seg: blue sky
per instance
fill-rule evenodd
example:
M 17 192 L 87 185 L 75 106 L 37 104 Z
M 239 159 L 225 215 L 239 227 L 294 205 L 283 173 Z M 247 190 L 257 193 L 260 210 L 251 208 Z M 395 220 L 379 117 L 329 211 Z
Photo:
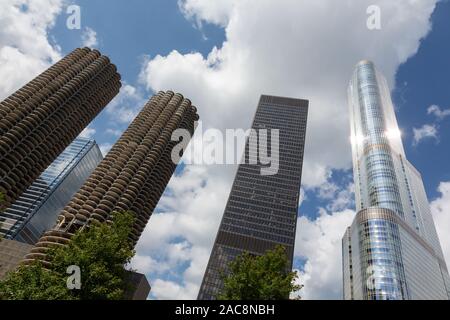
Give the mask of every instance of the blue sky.
M 78 31 L 65 28 L 66 16 L 61 14 L 50 34 L 61 47 L 64 54 L 80 44 L 81 33 L 87 26 L 97 32 L 98 49 L 109 56 L 118 67 L 124 81 L 141 91 L 143 96 L 149 96 L 152 92 L 145 88 L 139 78 L 143 64 L 157 55 L 165 56 L 175 49 L 182 54 L 198 52 L 206 57 L 214 46 L 220 47 L 225 38 L 223 28 L 209 23 L 203 23 L 200 29 L 195 22 L 186 18 L 179 9 L 177 1 L 173 0 L 140 1 L 136 0 L 131 2 L 118 2 L 114 5 L 110 5 L 105 1 L 76 1 L 82 10 L 82 29 Z M 449 149 L 450 117 L 439 122 L 438 138 L 427 138 L 415 146 L 413 128 L 419 128 L 425 124 L 437 124 L 435 117 L 427 114 L 427 108 L 434 104 L 444 108 L 450 108 L 450 98 L 449 81 L 450 63 L 448 59 L 450 52 L 449 30 L 450 24 L 450 3 L 439 3 L 432 16 L 433 28 L 430 34 L 421 41 L 419 51 L 399 67 L 395 78 L 396 86 L 393 92 L 393 101 L 397 108 L 397 115 L 407 154 L 412 162 L 423 173 L 425 186 L 431 199 L 438 197 L 437 188 L 440 182 L 450 180 L 450 154 Z M 316 187 L 306 191 L 306 198 L 298 212 L 313 219 L 320 215 L 318 208 L 328 206 L 331 199 L 319 196 Z M 111 126 L 111 120 L 105 114 L 101 114 L 91 126 L 97 131 L 94 136 L 99 144 L 114 143 L 114 138 L 103 132 Z M 352 181 L 351 170 L 332 170 L 330 182 L 344 189 Z M 157 275 L 161 279 L 182 283 L 182 272 L 188 268 L 190 261 L 185 261 L 177 265 L 176 269 L 166 273 Z M 296 260 L 297 267 L 302 268 L 306 259 L 299 256 Z M 173 243 L 183 243 L 183 237 L 169 240 Z M 119 130 L 125 129 L 126 123 L 116 125 Z M 150 273 L 149 277 L 151 282 L 154 274 Z
M 84 37 L 90 29 L 95 33 L 94 45 L 117 65 L 124 84 L 120 95 L 93 122 L 85 134 L 95 139 L 104 151 L 113 144 L 143 104 L 154 91 L 171 89 L 182 92 L 196 104 L 205 127 L 223 129 L 249 126 L 260 94 L 275 94 L 310 99 L 310 109 L 302 191 L 305 196 L 299 211 L 295 265 L 301 272 L 305 298 L 340 298 L 340 238 L 354 215 L 346 91 L 353 67 L 360 59 L 371 58 L 388 78 L 407 155 L 423 176 L 426 189 L 440 220 L 450 223 L 441 213 L 447 202 L 445 187 L 450 181 L 450 116 L 441 119 L 426 112 L 431 105 L 439 106 L 440 110 L 450 109 L 450 18 L 450 2 L 432 0 L 404 1 L 394 6 L 391 0 L 369 1 L 356 0 L 349 5 L 326 0 L 320 6 L 314 1 L 279 0 L 276 7 L 268 0 L 198 0 L 132 0 L 128 1 L 80 0 L 72 1 L 42 0 L 40 5 L 24 0 L 7 0 L 13 4 L 24 3 L 31 7 L 37 6 L 39 15 L 32 10 L 22 13 L 27 19 L 6 20 L 18 13 L 5 10 L 0 15 L 0 28 L 3 20 L 18 24 L 15 31 L 0 31 L 0 76 L 19 86 L 43 69 L 55 55 L 61 56 L 82 45 Z M 153 288 L 150 299 L 195 298 L 233 179 L 235 166 L 184 166 L 178 169 L 139 243 L 133 266 L 147 275 Z M 366 28 L 366 8 L 373 3 L 381 7 L 382 30 L 371 31 Z M 81 7 L 81 30 L 69 30 L 66 26 L 66 8 L 71 2 Z M 30 49 L 20 39 L 34 38 L 37 44 L 45 44 L 41 51 Z M 5 61 L 21 63 L 22 72 L 8 74 Z M 449 252 L 450 240 L 441 236 L 445 252 Z M 42 28 L 28 32 L 27 27 L 39 24 Z M 3 96 L 13 89 L 5 86 Z M 16 48 L 21 54 L 16 54 L 7 48 Z M 49 15 L 42 15 L 42 10 L 47 10 Z
M 148 1 L 142 0 L 118 1 L 111 5 L 110 1 L 100 0 L 93 1 L 86 0 L 73 2 L 80 6 L 82 21 L 81 30 L 70 30 L 65 27 L 67 15 L 61 14 L 58 18 L 55 26 L 50 33 L 65 52 L 69 52 L 76 46 L 81 45 L 80 38 L 84 27 L 89 27 L 96 31 L 99 36 L 99 42 L 98 49 L 104 51 L 118 67 L 125 80 L 131 84 L 135 85 L 141 66 L 141 59 L 145 56 L 166 55 L 173 50 L 177 50 L 182 53 L 198 51 L 206 55 L 214 45 L 219 45 L 223 40 L 223 30 L 211 25 L 204 26 L 203 33 L 194 28 L 191 22 L 186 20 L 178 8 L 177 0 L 156 0 Z M 204 39 L 203 35 L 207 35 L 208 39 Z
M 205 25 L 201 32 L 193 27 L 193 23 L 184 18 L 178 7 L 176 0 L 157 0 L 147 1 L 143 0 L 123 1 L 117 1 L 113 6 L 106 0 L 91 1 L 86 0 L 69 2 L 81 6 L 81 29 L 68 29 L 65 22 L 70 15 L 63 12 L 57 17 L 55 25 L 50 31 L 49 35 L 53 42 L 61 47 L 62 53 L 66 54 L 75 48 L 83 45 L 82 35 L 88 27 L 96 31 L 98 43 L 95 47 L 108 56 L 118 68 L 123 81 L 133 86 L 146 97 L 151 95 L 151 91 L 145 92 L 145 88 L 139 82 L 139 76 L 143 63 L 148 59 L 158 55 L 168 55 L 173 49 L 185 54 L 195 50 L 206 55 L 215 45 L 219 45 L 223 40 L 223 29 L 210 25 Z M 103 132 L 112 126 L 121 131 L 125 129 L 128 122 L 117 124 L 111 124 L 102 113 L 90 126 L 96 130 L 95 138 L 99 144 L 109 144 L 114 142 L 114 138 Z M 137 110 L 141 106 L 135 106 Z
M 430 34 L 422 41 L 418 53 L 399 68 L 396 78 L 396 88 L 393 93 L 393 100 L 397 108 L 397 119 L 401 128 L 406 128 L 406 134 L 403 139 L 408 158 L 422 174 L 424 182 L 429 198 L 433 199 L 438 196 L 437 189 L 440 182 L 450 180 L 450 117 L 438 122 L 434 116 L 427 114 L 428 106 L 437 105 L 444 109 L 450 108 L 450 59 L 450 2 L 447 1 L 439 4 L 432 16 L 433 28 Z M 413 146 L 413 135 L 412 128 L 419 128 L 425 124 L 438 124 L 439 128 L 438 139 L 428 139 L 417 146 Z
M 60 14 L 55 25 L 50 31 L 50 35 L 61 48 L 63 53 L 68 53 L 74 48 L 82 45 L 81 35 L 87 26 L 97 32 L 99 43 L 96 47 L 111 58 L 118 68 L 123 80 L 130 85 L 140 87 L 139 76 L 142 65 L 146 59 L 159 55 L 168 55 L 173 49 L 185 54 L 194 51 L 206 56 L 214 46 L 220 46 L 224 39 L 224 29 L 212 24 L 203 24 L 202 29 L 197 28 L 193 22 L 186 19 L 180 11 L 176 0 L 135 0 L 131 2 L 118 1 L 113 6 L 102 0 L 92 1 L 85 0 L 73 2 L 81 6 L 82 20 L 82 30 L 70 30 L 65 27 L 67 14 Z M 427 114 L 427 108 L 433 104 L 450 109 L 450 89 L 448 91 L 450 67 L 448 56 L 450 52 L 450 36 L 449 29 L 450 4 L 447 0 L 440 3 L 432 15 L 433 27 L 432 31 L 421 43 L 418 53 L 400 66 L 396 76 L 396 87 L 392 94 L 392 98 L 397 110 L 397 118 L 403 134 L 403 139 L 408 157 L 423 174 L 424 182 L 430 199 L 438 196 L 437 187 L 442 180 L 450 180 L 450 155 L 448 151 L 450 131 L 449 117 L 440 123 L 438 139 L 431 138 L 417 146 L 413 144 L 413 128 L 418 128 L 425 124 L 436 122 L 433 116 Z M 106 128 L 105 115 L 101 114 L 93 125 L 97 131 L 96 138 L 99 143 L 112 143 L 111 136 L 101 134 Z M 317 204 L 311 192 L 302 210 L 303 214 L 314 214 Z M 335 179 L 340 182 L 341 172 L 334 172 Z M 423 155 L 433 153 L 433 161 Z M 117 126 L 122 130 L 127 126 Z

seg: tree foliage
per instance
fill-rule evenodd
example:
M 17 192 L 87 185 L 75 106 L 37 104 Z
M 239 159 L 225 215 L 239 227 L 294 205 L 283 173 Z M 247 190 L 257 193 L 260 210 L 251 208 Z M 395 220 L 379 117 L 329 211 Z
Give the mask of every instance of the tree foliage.
M 75 299 L 122 299 L 126 289 L 126 271 L 123 267 L 129 263 L 134 254 L 132 247 L 129 241 L 129 236 L 135 217 L 130 213 L 114 213 L 112 223 L 93 224 L 75 234 L 68 245 L 52 247 L 49 251 L 49 259 L 51 266 L 46 270 L 39 262 L 28 266 L 22 265 L 15 271 L 9 273 L 4 281 L 0 282 L 0 299 L 64 299 L 68 300 Z M 81 273 L 81 289 L 68 289 L 66 284 L 68 276 L 67 268 L 72 265 L 79 266 Z
M 67 288 L 66 284 L 61 275 L 46 269 L 39 263 L 35 263 L 28 266 L 21 266 L 16 270 L 8 274 L 6 279 L 0 283 L 0 299 L 7 300 L 73 300 L 75 298 Z
M 221 292 L 217 297 L 220 300 L 284 300 L 289 298 L 290 294 L 299 291 L 303 286 L 295 284 L 298 276 L 296 271 L 290 271 L 290 264 L 284 246 L 278 246 L 272 250 L 267 251 L 263 256 L 256 256 L 246 253 L 239 256 L 229 264 L 229 273 L 222 275 L 224 286 Z

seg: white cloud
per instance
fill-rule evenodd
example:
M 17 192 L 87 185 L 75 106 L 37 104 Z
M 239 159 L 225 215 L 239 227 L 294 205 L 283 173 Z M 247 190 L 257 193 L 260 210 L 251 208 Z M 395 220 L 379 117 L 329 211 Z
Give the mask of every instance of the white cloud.
M 335 211 L 343 210 L 347 208 L 355 206 L 354 205 L 354 184 L 355 183 L 351 182 L 345 188 L 341 189 L 338 190 L 335 195 L 331 202 L 327 207 L 327 210 L 334 212 Z
M 307 198 L 304 188 L 300 188 L 300 192 L 299 197 L 298 207 L 300 208 L 302 204 L 306 199 L 307 201 Z
M 293 270 L 295 273 L 296 271 L 298 276 L 294 282 L 296 286 L 297 285 L 301 287 L 301 289 L 300 290 L 293 292 L 290 293 L 290 299 L 293 300 L 303 299 L 302 293 L 302 288 L 304 284 L 303 279 L 299 277 L 302 275 L 302 271 L 298 269 L 294 268 L 293 269 Z
M 88 127 L 87 127 L 80 133 L 79 137 L 86 138 L 92 138 L 96 132 L 96 129 Z
M 413 129 L 414 136 L 413 145 L 418 145 L 422 140 L 427 139 L 433 139 L 438 142 L 438 130 L 436 125 L 434 124 L 426 124 L 419 128 L 413 128 Z
M 210 174 L 214 167 L 208 169 L 198 166 L 187 166 L 184 173 L 180 176 L 173 176 L 164 195 L 158 205 L 158 213 L 153 214 L 137 246 L 137 255 L 132 262 L 132 267 L 142 272 L 150 273 L 151 277 L 149 279 L 152 283 L 152 294 L 158 299 L 180 299 L 184 298 L 196 299 L 198 291 L 218 227 L 220 217 L 224 210 L 225 202 L 229 192 L 228 183 L 223 181 L 221 174 Z M 163 279 L 153 267 L 153 260 L 165 267 L 168 274 L 183 278 L 177 284 Z M 150 255 L 151 260 L 143 258 Z M 225 174 L 232 177 L 232 172 Z M 172 295 L 164 290 L 170 290 Z
M 103 156 L 104 157 L 105 157 L 112 147 L 112 144 L 110 143 L 103 143 L 99 145 L 100 150 Z
M 354 205 L 354 189 L 353 176 L 351 172 L 345 173 L 345 177 L 351 181 L 345 186 L 342 186 L 337 183 L 333 177 L 331 172 L 327 177 L 327 181 L 314 188 L 308 188 L 308 190 L 316 193 L 317 198 L 323 201 L 327 201 L 328 203 L 326 207 L 327 210 L 333 212 L 343 210 L 350 207 Z
M 196 52 L 183 55 L 175 51 L 164 57 L 158 55 L 147 63 L 142 73 L 149 89 L 173 89 L 183 93 L 198 105 L 201 119 L 210 126 L 217 128 L 249 127 L 260 93 L 284 95 L 310 99 L 310 107 L 305 158 L 304 183 L 317 185 L 326 182 L 326 176 L 331 168 L 349 168 L 350 160 L 349 131 L 346 96 L 346 88 L 355 63 L 363 58 L 373 59 L 393 85 L 396 68 L 416 51 L 420 40 L 428 31 L 430 27 L 428 19 L 436 1 L 405 1 L 397 5 L 390 1 L 378 1 L 382 11 L 382 17 L 385 22 L 380 31 L 369 31 L 366 27 L 366 7 L 374 1 L 357 1 L 345 4 L 334 1 L 316 2 L 278 1 L 275 7 L 271 1 L 182 1 L 189 9 L 187 16 L 220 25 L 226 21 L 226 39 L 221 48 L 214 48 L 206 58 Z M 213 13 L 217 9 L 226 19 L 218 19 Z
M 230 14 L 236 0 L 220 1 L 213 1 L 191 0 L 178 0 L 178 5 L 183 14 L 189 19 L 195 19 L 197 27 L 201 27 L 203 21 L 205 21 L 225 27 L 227 25 Z
M 295 255 L 307 259 L 304 269 L 300 274 L 299 282 L 305 287 L 299 292 L 303 299 L 342 299 L 342 250 L 341 241 L 346 229 L 352 222 L 355 212 L 351 210 L 346 210 L 338 212 L 328 213 L 325 209 L 321 208 L 319 217 L 313 221 L 306 217 L 299 217 L 297 224 L 297 230 L 295 251 Z
M 148 88 L 180 91 L 197 104 L 205 126 L 219 128 L 249 127 L 260 93 L 306 98 L 311 101 L 303 173 L 304 186 L 314 188 L 328 183 L 332 169 L 347 169 L 350 164 L 350 153 L 346 98 L 346 88 L 354 63 L 363 58 L 373 59 L 387 77 L 392 87 L 396 69 L 418 50 L 419 41 L 430 29 L 429 18 L 436 0 L 376 1 L 382 10 L 382 28 L 379 32 L 366 30 L 366 9 L 373 1 L 338 2 L 333 0 L 304 2 L 289 0 L 278 0 L 276 7 L 270 0 L 215 0 L 179 0 L 179 7 L 186 17 L 195 21 L 199 27 L 205 22 L 224 26 L 227 40 L 218 48 L 213 48 L 207 57 L 195 52 L 183 55 L 174 50 L 167 56 L 157 56 L 144 66 L 142 76 Z M 161 299 L 183 299 L 196 297 L 232 182 L 234 167 L 201 167 L 189 166 L 181 176 L 172 178 L 168 190 L 157 207 L 164 212 L 154 214 L 141 239 L 132 265 L 144 272 L 155 274 L 169 272 L 183 280 L 177 282 L 157 277 L 150 280 L 155 297 Z M 48 41 L 48 32 L 62 8 L 63 0 L 2 0 L 0 6 L 0 100 L 5 97 L 60 58 L 60 48 Z M 307 259 L 302 279 L 305 286 L 302 293 L 304 298 L 339 298 L 341 289 L 340 240 L 354 213 L 348 209 L 328 214 L 322 208 L 320 217 L 315 222 L 301 216 L 298 221 L 296 255 Z M 132 120 L 145 100 L 135 87 L 125 84 L 120 93 L 106 109 L 112 121 L 126 124 Z M 448 184 L 442 189 L 443 196 L 432 203 L 437 225 L 447 217 Z M 340 203 L 327 209 L 339 210 L 348 205 L 345 190 L 335 190 L 334 195 L 339 194 Z M 96 31 L 85 29 L 86 44 L 96 45 Z M 187 262 L 188 266 L 180 276 L 175 271 Z M 111 148 L 111 144 L 101 144 L 103 155 Z M 438 111 L 445 115 L 447 111 L 434 108 L 430 112 L 438 116 Z M 441 238 L 446 229 L 440 229 Z
M 189 283 L 187 286 L 182 286 L 177 283 L 172 281 L 168 281 L 160 279 L 157 279 L 152 285 L 152 293 L 160 299 L 163 300 L 185 300 L 196 299 L 198 291 L 198 287 Z
M 127 124 L 131 122 L 139 112 L 142 107 L 146 101 L 137 88 L 128 84 L 123 83 L 118 95 L 116 95 L 112 101 L 108 104 L 105 110 L 112 121 L 121 124 Z
M 48 30 L 53 27 L 57 16 L 61 11 L 62 7 L 62 0 L 2 0 L 0 4 L 0 100 L 2 100 L 36 76 L 55 62 L 61 58 L 60 48 L 50 43 L 47 36 Z
M 317 196 L 320 198 L 324 200 L 330 200 L 334 198 L 339 188 L 337 184 L 329 180 L 328 181 L 320 185 L 317 189 Z
M 143 255 L 137 254 L 133 257 L 132 263 L 130 265 L 132 269 L 136 269 L 143 273 L 147 274 L 150 273 L 162 273 L 167 271 L 170 270 L 170 266 L 166 263 L 162 263 L 158 261 L 147 255 Z M 152 279 L 148 279 L 149 282 Z
M 435 105 L 431 105 L 427 110 L 428 115 L 429 114 L 432 114 L 438 118 L 438 120 L 441 120 L 447 117 L 448 116 L 450 116 L 450 109 L 446 109 L 442 110 L 439 106 Z
M 82 45 L 87 47 L 94 48 L 99 45 L 98 44 L 97 35 L 96 31 L 89 27 L 86 27 L 83 32 L 81 37 L 82 39 Z
M 450 232 L 449 234 L 450 226 L 450 182 L 443 182 L 439 184 L 438 190 L 441 194 L 441 196 L 430 203 L 431 211 L 433 215 L 434 221 L 441 244 L 444 254 L 445 259 L 448 265 L 450 262 Z
M 119 92 L 105 108 L 106 120 L 104 123 L 104 132 L 109 136 L 107 141 L 111 143 L 106 144 L 104 150 L 108 152 L 111 147 L 110 144 L 115 142 L 119 138 L 126 128 L 135 118 L 147 101 L 147 97 L 143 94 L 139 88 L 128 84 L 122 80 L 122 86 Z
M 273 1 L 263 0 L 218 1 L 200 0 L 180 0 L 179 5 L 186 17 L 195 21 L 198 27 L 203 23 L 212 23 L 224 27 L 226 39 L 220 47 L 214 47 L 206 57 L 196 51 L 184 55 L 174 50 L 166 56 L 159 56 L 146 60 L 140 77 L 150 91 L 172 90 L 184 93 L 198 108 L 204 129 L 249 128 L 260 94 L 272 94 L 310 99 L 310 104 L 303 174 L 303 188 L 316 188 L 328 183 L 333 169 L 349 169 L 351 164 L 346 89 L 355 63 L 364 58 L 373 60 L 385 75 L 392 89 L 397 68 L 417 51 L 420 41 L 430 30 L 429 18 L 435 6 L 435 0 L 393 2 L 389 0 L 375 1 L 381 7 L 382 30 L 370 31 L 366 28 L 367 6 L 374 4 L 373 0 L 342 2 L 333 0 L 304 2 L 289 0 L 280 0 L 275 7 Z M 170 261 L 169 255 L 164 253 L 175 239 L 181 237 L 191 245 L 184 256 L 196 269 L 195 275 L 183 272 L 181 284 L 168 283 L 166 279 L 154 279 L 160 284 L 155 297 L 179 298 L 181 289 L 191 293 L 188 297 L 195 298 L 196 293 L 189 291 L 199 286 L 231 185 L 234 168 L 224 166 L 189 169 L 181 177 L 173 178 L 170 186 L 176 197 L 164 196 L 159 205 L 165 212 L 153 215 L 140 243 L 139 254 L 157 256 L 163 261 Z M 326 209 L 340 211 L 329 214 L 323 213 L 315 222 L 303 217 L 299 219 L 296 254 L 307 259 L 304 277 L 306 298 L 340 298 L 341 282 L 341 269 L 340 242 L 346 227 L 351 223 L 353 212 L 344 208 L 352 201 L 348 198 L 351 188 L 350 184 L 346 190 L 333 190 L 338 199 Z
M 119 137 L 123 132 L 122 130 L 118 129 L 114 129 L 108 128 L 105 132 L 108 134 L 110 134 L 116 137 Z

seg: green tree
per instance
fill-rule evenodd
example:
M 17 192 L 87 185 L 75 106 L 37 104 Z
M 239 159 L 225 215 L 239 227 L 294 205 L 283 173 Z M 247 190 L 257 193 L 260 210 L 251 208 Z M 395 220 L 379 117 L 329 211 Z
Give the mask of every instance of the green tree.
M 112 223 L 103 223 L 93 224 L 86 228 L 77 232 L 72 238 L 69 244 L 65 246 L 58 246 L 51 248 L 48 255 L 51 266 L 46 269 L 40 264 L 36 263 L 29 266 L 21 266 L 15 271 L 9 273 L 4 281 L 0 282 L 0 299 L 122 299 L 126 288 L 127 273 L 124 266 L 129 263 L 134 254 L 129 238 L 134 219 L 132 213 L 114 213 Z M 72 265 L 79 266 L 81 273 L 81 289 L 68 289 L 66 284 L 68 276 L 67 268 Z
M 9 273 L 4 281 L 0 282 L 0 299 L 5 300 L 71 300 L 76 299 L 67 288 L 66 284 L 61 275 L 42 267 L 41 263 L 36 263 L 26 266 L 23 265 L 13 272 Z
M 296 271 L 290 271 L 290 264 L 284 246 L 278 246 L 272 250 L 267 251 L 263 256 L 255 256 L 245 252 L 229 264 L 229 273 L 222 275 L 224 285 L 223 289 L 217 297 L 220 300 L 284 300 L 289 298 L 290 294 L 300 290 L 303 286 L 295 284 L 298 276 Z

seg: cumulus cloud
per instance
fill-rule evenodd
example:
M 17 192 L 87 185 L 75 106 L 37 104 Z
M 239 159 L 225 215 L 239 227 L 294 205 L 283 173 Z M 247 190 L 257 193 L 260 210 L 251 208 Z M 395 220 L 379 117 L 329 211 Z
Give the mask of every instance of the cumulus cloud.
M 443 120 L 450 115 L 450 109 L 442 109 L 437 105 L 431 105 L 427 110 L 427 114 L 434 115 L 436 119 L 435 123 L 429 124 L 425 124 L 419 128 L 413 128 L 413 145 L 416 146 L 424 140 L 433 140 L 437 143 L 439 143 L 439 135 L 438 137 L 439 127 L 438 122 Z
M 47 36 L 48 30 L 53 27 L 57 16 L 61 11 L 62 7 L 62 0 L 2 0 L 0 6 L 0 100 L 2 100 L 10 94 L 28 82 L 52 64 L 61 58 L 60 48 L 56 45 L 50 43 Z
M 185 300 L 194 299 L 197 295 L 198 291 L 198 287 L 189 283 L 187 286 L 182 286 L 172 281 L 168 281 L 160 279 L 157 279 L 152 285 L 152 292 L 162 300 Z
M 108 134 L 113 135 L 111 136 L 119 137 L 122 133 L 123 131 L 119 129 L 114 129 L 108 128 L 105 132 Z
M 157 212 L 153 214 L 137 246 L 137 254 L 131 264 L 133 268 L 150 275 L 149 279 L 152 283 L 152 296 L 157 299 L 196 299 L 198 291 L 209 256 L 210 252 L 229 191 L 228 182 L 224 182 L 220 174 L 214 174 L 209 178 L 210 171 L 200 166 L 186 166 L 182 175 L 173 176 L 164 195 L 158 205 Z M 161 269 L 155 268 L 155 262 L 164 269 L 166 276 L 177 278 L 170 281 L 161 275 Z M 143 258 L 147 256 L 151 259 Z M 232 176 L 231 172 L 227 175 Z
M 112 144 L 110 143 L 103 143 L 99 145 L 100 150 L 103 156 L 104 157 L 105 157 L 112 147 Z
M 236 0 L 220 1 L 214 1 L 192 0 L 178 0 L 178 5 L 183 14 L 189 19 L 193 19 L 196 23 L 196 27 L 201 27 L 202 21 L 206 21 L 212 23 L 225 27 L 227 25 L 230 14 Z
M 220 24 L 226 21 L 226 40 L 220 48 L 213 48 L 206 58 L 199 53 L 181 54 L 175 50 L 166 56 L 157 56 L 148 62 L 142 72 L 148 88 L 155 90 L 172 88 L 183 93 L 198 105 L 200 115 L 204 123 L 216 128 L 233 127 L 249 127 L 260 93 L 284 95 L 310 99 L 310 109 L 305 160 L 304 184 L 317 184 L 324 183 L 330 168 L 348 168 L 350 163 L 349 130 L 346 97 L 346 88 L 355 63 L 363 58 L 373 59 L 387 77 L 392 87 L 396 68 L 416 51 L 420 40 L 428 31 L 430 27 L 428 20 L 436 1 L 406 1 L 399 5 L 386 1 L 378 1 L 385 22 L 380 31 L 371 31 L 366 28 L 366 8 L 374 1 L 358 1 L 344 4 L 333 1 L 327 1 L 320 4 L 284 0 L 278 2 L 276 7 L 271 1 L 182 1 L 184 7 L 189 7 L 189 16 L 205 22 Z M 217 8 L 225 18 L 218 20 L 211 7 Z
M 80 133 L 79 137 L 86 138 L 92 138 L 96 132 L 96 129 L 88 127 L 87 127 Z
M 307 201 L 307 198 L 304 188 L 300 188 L 300 192 L 299 197 L 298 207 L 300 208 L 302 204 L 306 199 Z
M 305 287 L 302 294 L 304 298 L 339 298 L 341 289 L 340 252 L 340 239 L 355 213 L 344 208 L 350 204 L 347 195 L 352 186 L 342 190 L 327 185 L 333 169 L 349 169 L 350 155 L 348 120 L 346 101 L 346 88 L 354 63 L 363 58 L 372 59 L 386 76 L 393 89 L 395 70 L 417 51 L 420 40 L 430 29 L 429 19 L 437 0 L 406 0 L 399 3 L 390 0 L 341 2 L 332 0 L 303 2 L 292 0 L 280 0 L 275 7 L 270 0 L 179 0 L 178 5 L 182 13 L 199 27 L 206 22 L 224 27 L 226 39 L 220 47 L 212 49 L 206 57 L 196 52 L 184 54 L 174 51 L 166 56 L 157 56 L 147 61 L 140 76 L 149 90 L 171 89 L 182 92 L 199 107 L 199 112 L 205 126 L 219 129 L 249 127 L 260 93 L 282 95 L 310 99 L 310 108 L 303 175 L 304 187 L 330 189 L 338 200 L 320 211 L 318 219 L 298 218 L 296 256 L 307 260 L 301 276 Z M 153 297 L 160 299 L 183 299 L 196 297 L 230 188 L 235 166 L 212 167 L 188 166 L 181 174 L 173 177 L 138 245 L 132 265 L 150 275 Z M 0 7 L 0 99 L 5 97 L 60 58 L 60 48 L 48 40 L 48 35 L 62 6 L 63 0 L 3 0 Z M 111 121 L 121 124 L 130 123 L 145 101 L 138 89 L 125 83 L 120 93 L 106 109 Z M 374 3 L 380 6 L 382 17 L 382 30 L 370 31 L 366 28 L 366 8 Z M 433 202 L 433 211 L 437 220 L 446 218 L 447 185 L 443 185 L 441 198 Z M 85 44 L 96 45 L 96 31 L 85 29 Z M 433 107 L 431 113 L 444 118 L 448 111 Z M 103 155 L 111 148 L 111 144 L 101 144 Z
M 127 124 L 131 122 L 139 112 L 142 107 L 146 101 L 144 97 L 137 88 L 131 85 L 124 83 L 121 88 L 118 95 L 108 104 L 105 110 L 112 122 L 122 124 Z
M 330 200 L 334 198 L 337 191 L 338 191 L 339 187 L 337 184 L 331 181 L 327 181 L 319 186 L 317 189 L 317 196 L 322 199 L 326 200 Z
M 351 182 L 344 188 L 340 189 L 339 188 L 334 197 L 331 201 L 329 205 L 327 205 L 327 210 L 334 212 L 335 211 L 343 210 L 347 208 L 355 206 L 354 205 L 354 184 L 355 183 Z
M 338 211 L 350 207 L 353 203 L 354 185 L 352 181 L 345 186 L 341 186 L 336 182 L 334 182 L 332 177 L 330 176 L 326 182 L 322 184 L 315 188 L 308 190 L 315 192 L 317 197 L 321 200 L 324 200 L 328 202 L 328 205 L 326 206 L 327 210 L 332 211 Z M 347 175 L 347 178 L 353 176 Z
M 307 217 L 303 216 L 298 219 L 295 250 L 295 255 L 303 258 L 307 260 L 303 270 L 299 272 L 300 277 L 299 282 L 305 286 L 300 293 L 303 299 L 342 299 L 342 248 L 341 241 L 346 229 L 352 222 L 355 212 L 347 209 L 342 211 L 334 212 L 328 212 L 323 208 L 319 208 L 319 217 L 315 220 L 311 220 Z
M 437 231 L 441 244 L 444 254 L 445 259 L 448 265 L 450 262 L 450 236 L 449 232 L 450 220 L 450 182 L 443 182 L 439 184 L 438 190 L 441 195 L 436 199 L 430 203 L 432 213 Z
M 82 39 L 82 45 L 87 47 L 94 48 L 99 45 L 98 44 L 97 35 L 96 31 L 89 27 L 86 27 L 83 32 L 81 37 Z
M 439 106 L 435 105 L 431 105 L 427 110 L 428 115 L 429 114 L 432 114 L 438 118 L 438 120 L 441 120 L 449 116 L 450 116 L 450 109 L 446 109 L 442 110 Z
M 351 184 L 344 190 L 336 190 L 333 185 L 327 186 L 333 169 L 350 169 L 351 157 L 346 90 L 355 63 L 362 59 L 372 59 L 386 77 L 393 90 L 396 69 L 417 51 L 421 40 L 431 28 L 429 18 L 435 7 L 435 0 L 393 2 L 389 0 L 375 1 L 353 1 L 341 2 L 332 0 L 303 2 L 290 0 L 280 0 L 275 7 L 273 1 L 263 0 L 218 1 L 200 0 L 180 0 L 179 5 L 182 12 L 199 26 L 205 23 L 212 23 L 224 28 L 225 40 L 219 47 L 215 47 L 205 56 L 197 52 L 182 54 L 175 50 L 165 56 L 157 55 L 144 64 L 140 78 L 148 89 L 154 91 L 171 89 L 182 93 L 197 105 L 204 128 L 249 128 L 260 94 L 270 94 L 310 99 L 310 104 L 303 174 L 303 187 L 310 188 L 330 187 L 333 195 L 339 199 L 326 208 L 317 220 L 312 221 L 305 217 L 299 219 L 296 254 L 307 260 L 304 270 L 305 298 L 340 298 L 341 282 L 340 257 L 340 242 L 345 229 L 351 222 L 353 212 L 345 208 L 351 204 L 348 195 L 351 191 Z M 141 242 L 145 243 L 138 252 L 154 256 L 156 249 L 144 248 L 150 246 L 165 248 L 175 239 L 182 238 L 190 243 L 186 263 L 197 265 L 197 277 L 192 277 L 184 271 L 180 280 L 155 279 L 160 285 L 156 298 L 169 297 L 162 290 L 167 290 L 179 298 L 179 289 L 190 290 L 199 286 L 231 185 L 234 168 L 224 166 L 220 168 L 204 167 L 193 171 L 189 169 L 174 181 L 181 184 L 184 179 L 198 182 L 201 195 L 192 196 L 192 189 L 176 191 L 179 201 L 165 195 L 159 207 L 165 209 L 152 217 Z M 381 7 L 382 30 L 371 31 L 366 28 L 366 8 L 374 3 Z M 170 260 L 167 254 L 160 253 L 160 260 Z M 195 250 L 202 258 L 192 254 Z M 223 192 L 219 196 L 216 187 Z M 174 268 L 180 267 L 178 261 Z
M 438 142 L 438 129 L 436 125 L 434 124 L 426 124 L 419 128 L 413 128 L 414 137 L 413 140 L 413 145 L 417 146 L 417 145 L 425 139 L 433 139 Z

